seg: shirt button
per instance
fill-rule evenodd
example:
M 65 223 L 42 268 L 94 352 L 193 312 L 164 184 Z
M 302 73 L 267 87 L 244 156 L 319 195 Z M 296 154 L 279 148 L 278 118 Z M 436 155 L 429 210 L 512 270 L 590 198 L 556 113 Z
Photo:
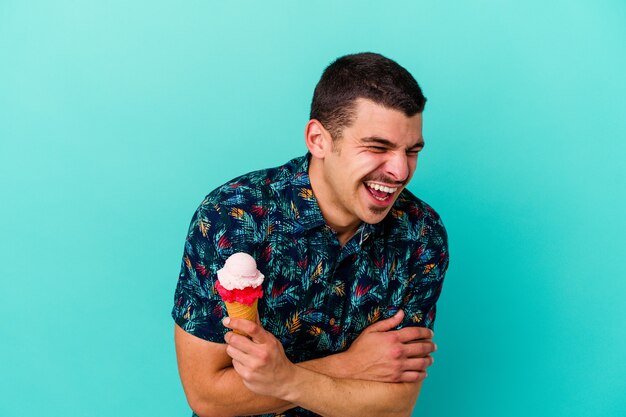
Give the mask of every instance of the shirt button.
M 335 325 L 336 321 L 335 322 L 335 318 L 331 318 L 329 322 L 331 326 Z

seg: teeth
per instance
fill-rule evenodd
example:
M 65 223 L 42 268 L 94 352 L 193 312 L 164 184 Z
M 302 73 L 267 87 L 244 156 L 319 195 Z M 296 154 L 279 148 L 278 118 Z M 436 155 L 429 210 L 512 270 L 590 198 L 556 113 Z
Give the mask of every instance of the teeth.
M 396 188 L 392 188 L 384 186 L 379 184 L 373 183 L 366 183 L 367 186 L 375 190 L 382 191 L 390 194 L 395 192 L 398 189 Z

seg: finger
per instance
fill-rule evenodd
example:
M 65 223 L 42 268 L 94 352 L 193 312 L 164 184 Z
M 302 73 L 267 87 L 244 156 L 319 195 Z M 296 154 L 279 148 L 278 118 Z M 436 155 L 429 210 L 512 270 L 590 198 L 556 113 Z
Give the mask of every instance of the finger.
M 238 362 L 241 364 L 245 364 L 246 363 L 248 359 L 248 355 L 235 347 L 229 344 L 226 348 L 226 352 L 231 359 L 232 359 L 233 363 Z
M 255 343 L 247 337 L 233 332 L 228 332 L 224 337 L 227 344 L 233 347 L 246 354 L 254 354 L 257 344 Z
M 422 381 L 428 376 L 427 372 L 411 371 L 407 371 L 409 372 L 403 372 L 400 378 L 399 382 L 417 382 Z
M 399 339 L 402 343 L 406 343 L 411 341 L 423 339 L 432 339 L 434 335 L 431 329 L 421 327 L 406 327 L 397 331 Z
M 256 323 L 249 320 L 226 317 L 222 321 L 225 327 L 233 330 L 237 330 L 246 334 L 255 342 L 261 343 L 266 340 L 267 333 L 260 325 Z
M 232 360 L 234 370 L 244 379 L 248 376 L 248 371 L 246 365 L 240 361 L 233 359 L 233 362 Z
M 436 344 L 429 342 L 417 342 L 413 343 L 408 343 L 403 345 L 403 352 L 405 356 L 409 358 L 418 357 L 423 357 L 431 354 L 436 351 Z
M 404 371 L 412 371 L 423 372 L 434 363 L 434 357 L 430 356 L 419 358 L 411 358 L 404 361 L 403 368 Z
M 402 321 L 404 317 L 404 313 L 403 310 L 398 310 L 398 312 L 391 317 L 387 319 L 381 320 L 371 325 L 364 330 L 364 332 L 384 332 L 393 329 L 399 325 Z

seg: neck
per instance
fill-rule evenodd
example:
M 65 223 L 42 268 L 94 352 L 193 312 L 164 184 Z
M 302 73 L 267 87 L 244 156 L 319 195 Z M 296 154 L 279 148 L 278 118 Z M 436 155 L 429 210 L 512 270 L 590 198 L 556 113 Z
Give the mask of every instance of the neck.
M 334 200 L 333 195 L 323 177 L 323 173 L 320 166 L 320 162 L 315 157 L 311 157 L 309 168 L 309 176 L 312 189 L 323 217 L 327 225 L 331 227 L 336 233 L 341 247 L 355 234 L 362 223 L 360 219 L 354 219 L 354 217 L 342 211 L 339 204 Z
M 337 238 L 339 242 L 341 247 L 342 247 L 356 234 L 358 230 L 358 226 L 357 225 L 356 229 L 344 232 L 340 232 L 335 229 L 337 233 Z

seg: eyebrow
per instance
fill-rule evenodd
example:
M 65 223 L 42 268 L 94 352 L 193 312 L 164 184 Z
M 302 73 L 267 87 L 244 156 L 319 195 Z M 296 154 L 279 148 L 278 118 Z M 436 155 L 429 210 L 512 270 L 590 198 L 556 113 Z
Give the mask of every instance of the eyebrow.
M 374 136 L 369 137 L 365 137 L 360 140 L 364 143 L 369 143 L 369 144 L 373 143 L 385 146 L 385 147 L 394 148 L 397 146 L 394 143 L 386 139 Z M 410 150 L 423 148 L 425 144 L 422 138 L 417 143 L 409 148 Z

